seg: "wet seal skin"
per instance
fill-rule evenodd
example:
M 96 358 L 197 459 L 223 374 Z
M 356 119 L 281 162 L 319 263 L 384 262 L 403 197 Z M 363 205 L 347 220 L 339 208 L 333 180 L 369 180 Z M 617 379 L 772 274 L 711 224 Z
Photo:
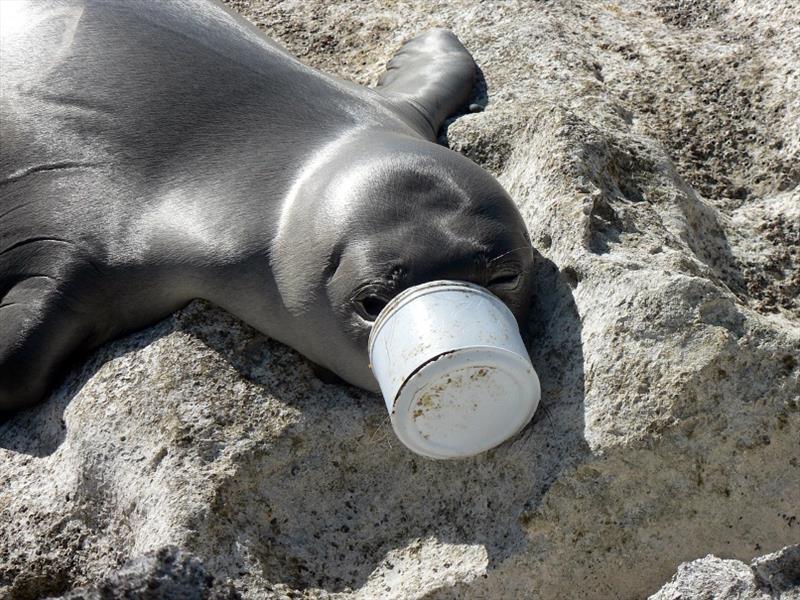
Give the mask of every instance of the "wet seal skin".
M 0 411 L 16 410 L 42 400 L 68 362 L 110 339 L 158 321 L 196 297 L 213 302 L 352 384 L 377 391 L 367 356 L 367 338 L 376 316 L 390 299 L 409 286 L 438 279 L 462 280 L 489 287 L 521 320 L 529 307 L 533 253 L 526 228 L 515 205 L 496 180 L 468 159 L 435 143 L 440 125 L 468 101 L 475 75 L 475 61 L 452 33 L 441 28 L 421 34 L 400 48 L 375 90 L 357 86 L 305 66 L 239 16 L 209 0 L 133 0 L 42 2 L 0 2 L 2 37 L 0 61 Z

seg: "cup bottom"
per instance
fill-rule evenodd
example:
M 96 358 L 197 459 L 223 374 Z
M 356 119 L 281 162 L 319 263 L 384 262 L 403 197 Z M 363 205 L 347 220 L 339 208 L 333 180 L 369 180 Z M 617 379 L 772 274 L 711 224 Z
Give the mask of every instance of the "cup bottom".
M 539 379 L 530 363 L 515 353 L 499 348 L 485 347 L 461 348 L 444 354 L 428 363 L 412 375 L 402 387 L 394 403 L 391 418 L 396 435 L 405 445 L 418 454 L 440 459 L 465 457 L 477 454 L 496 446 L 517 433 L 530 421 L 538 405 L 540 397 Z

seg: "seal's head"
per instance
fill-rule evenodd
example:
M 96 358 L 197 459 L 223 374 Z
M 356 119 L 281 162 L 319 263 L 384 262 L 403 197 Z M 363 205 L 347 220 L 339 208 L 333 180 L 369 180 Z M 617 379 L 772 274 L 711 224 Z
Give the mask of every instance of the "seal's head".
M 311 321 L 310 327 L 302 327 L 303 335 L 288 342 L 307 356 L 355 385 L 374 390 L 378 387 L 369 369 L 367 343 L 372 323 L 389 300 L 408 287 L 429 281 L 446 279 L 467 281 L 486 287 L 504 301 L 521 323 L 529 309 L 532 290 L 533 251 L 526 227 L 513 201 L 493 177 L 463 156 L 440 146 L 397 134 L 370 138 L 354 137 L 338 143 L 312 161 L 305 181 L 299 183 L 288 199 L 271 253 L 275 277 L 285 306 L 294 317 Z

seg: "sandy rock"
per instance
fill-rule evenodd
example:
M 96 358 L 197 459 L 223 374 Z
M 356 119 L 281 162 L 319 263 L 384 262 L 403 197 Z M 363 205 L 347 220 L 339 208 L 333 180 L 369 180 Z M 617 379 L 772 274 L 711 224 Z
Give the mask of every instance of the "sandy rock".
M 47 402 L 0 425 L 0 598 L 31 599 L 96 584 L 135 558 L 172 544 L 196 556 L 210 575 L 233 586 L 246 598 L 643 598 L 659 589 L 681 563 L 711 554 L 746 562 L 800 539 L 800 335 L 798 213 L 800 202 L 800 6 L 788 0 L 758 3 L 723 0 L 692 2 L 400 2 L 231 0 L 231 4 L 309 64 L 364 84 L 372 84 L 401 42 L 431 26 L 451 26 L 475 56 L 483 74 L 471 101 L 486 108 L 450 121 L 441 140 L 496 173 L 518 203 L 539 252 L 538 287 L 529 327 L 532 360 L 542 381 L 543 403 L 533 422 L 516 438 L 480 457 L 454 462 L 432 462 L 409 453 L 394 437 L 381 398 L 352 388 L 321 384 L 301 357 L 205 303 L 195 303 L 154 327 L 105 346 L 77 368 Z

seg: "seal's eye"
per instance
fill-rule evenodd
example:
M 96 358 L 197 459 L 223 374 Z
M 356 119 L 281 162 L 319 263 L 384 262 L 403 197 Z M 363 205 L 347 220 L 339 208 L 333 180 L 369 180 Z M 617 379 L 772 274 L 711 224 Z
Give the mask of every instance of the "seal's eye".
M 520 274 L 511 272 L 499 274 L 491 278 L 488 283 L 488 287 L 492 287 L 499 286 L 507 288 L 512 288 L 517 286 L 520 280 Z
M 378 316 L 388 302 L 385 298 L 372 294 L 356 299 L 356 310 L 361 317 L 368 321 L 374 321 Z

